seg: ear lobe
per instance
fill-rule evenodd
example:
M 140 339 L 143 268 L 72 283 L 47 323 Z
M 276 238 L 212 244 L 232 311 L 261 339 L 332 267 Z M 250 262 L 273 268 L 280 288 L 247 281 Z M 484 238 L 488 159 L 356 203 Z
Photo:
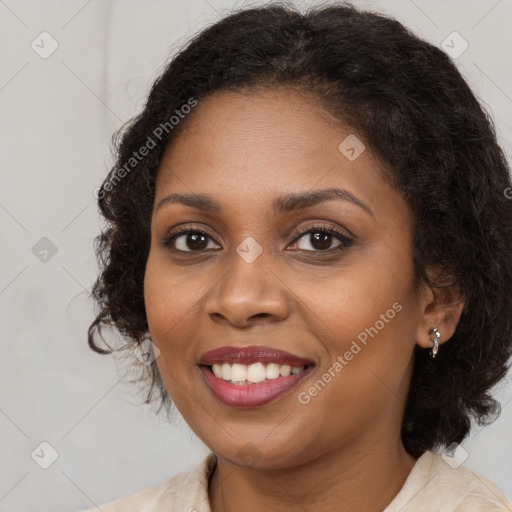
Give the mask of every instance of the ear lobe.
M 423 348 L 433 348 L 433 343 L 429 334 L 429 329 L 436 327 L 440 334 L 438 341 L 440 345 L 449 340 L 453 335 L 459 322 L 465 303 L 465 298 L 461 292 L 459 285 L 456 283 L 440 288 L 433 288 L 426 283 L 422 283 L 422 297 L 421 301 L 422 313 L 416 334 L 416 341 L 419 346 Z

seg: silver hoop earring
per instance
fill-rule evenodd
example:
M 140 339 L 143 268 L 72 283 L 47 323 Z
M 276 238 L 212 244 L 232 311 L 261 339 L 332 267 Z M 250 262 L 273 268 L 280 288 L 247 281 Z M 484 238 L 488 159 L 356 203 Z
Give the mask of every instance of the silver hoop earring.
M 435 358 L 438 352 L 439 348 L 439 343 L 440 335 L 439 331 L 437 327 L 430 327 L 428 333 L 429 337 L 429 341 L 433 342 L 434 345 L 430 353 L 432 358 Z

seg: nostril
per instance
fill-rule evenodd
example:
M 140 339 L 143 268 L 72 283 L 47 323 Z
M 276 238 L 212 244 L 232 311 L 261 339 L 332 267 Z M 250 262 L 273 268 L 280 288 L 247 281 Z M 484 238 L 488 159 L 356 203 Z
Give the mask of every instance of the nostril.
M 253 315 L 249 318 L 253 319 L 251 318 L 264 318 L 268 316 L 270 316 L 270 314 L 268 313 L 261 313 Z

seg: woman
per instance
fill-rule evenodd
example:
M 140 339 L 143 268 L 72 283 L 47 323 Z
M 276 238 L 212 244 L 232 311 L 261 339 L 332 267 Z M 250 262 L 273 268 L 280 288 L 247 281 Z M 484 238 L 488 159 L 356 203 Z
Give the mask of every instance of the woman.
M 102 268 L 93 293 L 101 308 L 89 331 L 89 345 L 100 353 L 113 351 L 98 344 L 102 326 L 117 327 L 148 371 L 148 402 L 157 394 L 167 408 L 171 401 L 212 453 L 191 471 L 102 507 L 102 511 L 284 511 L 512 511 L 503 493 L 492 483 L 438 453 L 456 448 L 469 433 L 472 418 L 481 422 L 495 418 L 500 406 L 488 392 L 506 373 L 511 352 L 512 208 L 507 164 L 487 116 L 447 55 L 411 34 L 397 21 L 347 6 L 330 6 L 301 14 L 289 7 L 273 6 L 245 10 L 230 15 L 199 34 L 172 61 L 153 85 L 144 109 L 119 135 L 117 160 L 99 193 L 99 206 L 108 224 L 96 245 Z

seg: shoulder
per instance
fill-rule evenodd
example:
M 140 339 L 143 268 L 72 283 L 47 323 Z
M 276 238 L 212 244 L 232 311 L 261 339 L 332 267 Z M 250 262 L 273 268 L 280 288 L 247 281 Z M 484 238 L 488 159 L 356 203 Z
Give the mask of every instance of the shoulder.
M 417 461 L 400 492 L 384 512 L 416 512 L 512 512 L 512 506 L 505 496 L 494 483 L 463 466 L 452 463 L 438 454 L 428 450 Z
M 215 456 L 211 453 L 188 471 L 179 474 L 157 485 L 150 487 L 116 500 L 108 502 L 92 509 L 83 510 L 78 512 L 95 512 L 100 508 L 102 512 L 167 512 L 180 511 L 209 512 L 208 493 L 208 479 L 216 462 Z

